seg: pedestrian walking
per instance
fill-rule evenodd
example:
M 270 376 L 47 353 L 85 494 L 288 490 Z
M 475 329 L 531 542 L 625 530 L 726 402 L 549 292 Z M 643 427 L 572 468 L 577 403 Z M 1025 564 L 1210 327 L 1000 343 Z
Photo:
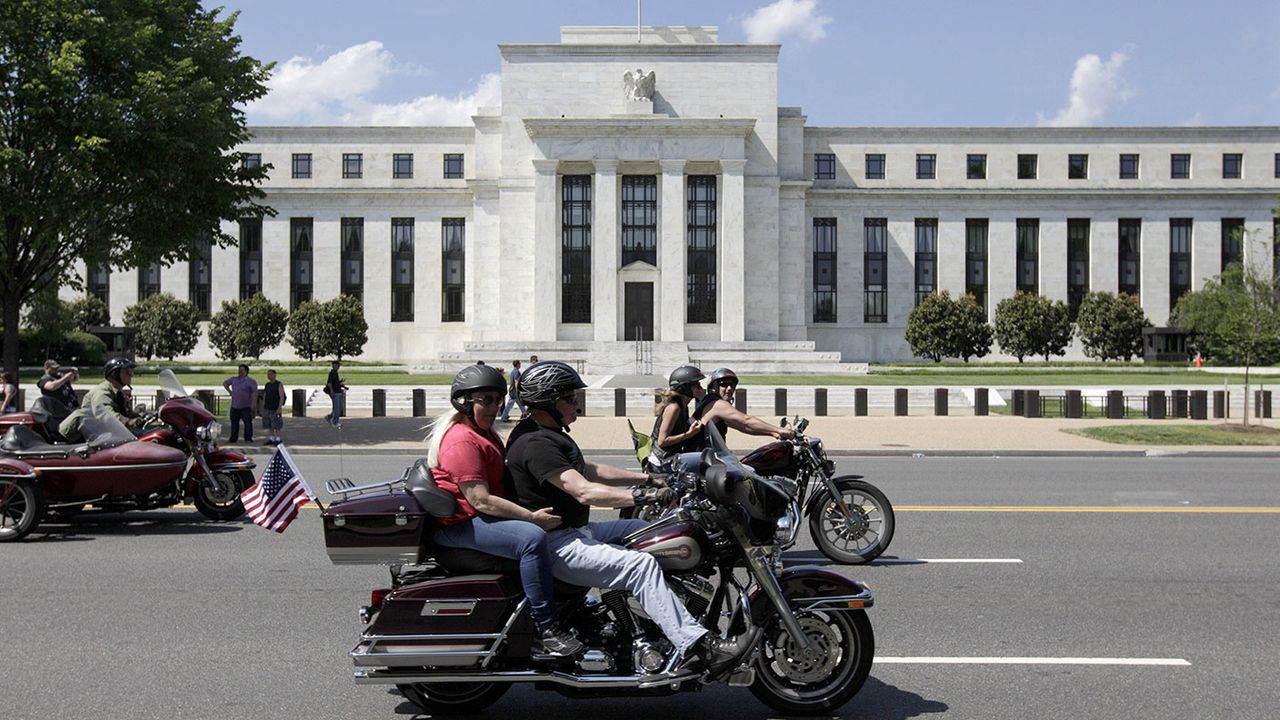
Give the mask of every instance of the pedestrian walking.
M 341 428 L 341 418 L 345 413 L 345 399 L 347 387 L 343 382 L 338 372 L 341 366 L 340 360 L 333 360 L 323 392 L 330 396 L 332 405 L 331 413 L 325 415 L 325 420 L 335 427 Z
M 276 370 L 268 370 L 267 375 L 268 381 L 264 387 L 264 398 L 262 414 L 263 426 L 269 435 L 264 445 L 274 446 L 281 444 L 282 440 L 280 434 L 282 427 L 282 409 L 286 396 L 284 386 L 277 378 Z
M 509 415 L 513 406 L 519 406 L 522 420 L 527 412 L 523 403 L 519 398 L 517 394 L 521 372 L 521 361 L 517 359 L 512 361 L 513 366 L 508 375 L 509 384 L 508 389 L 508 399 L 504 407 L 500 420 L 505 423 L 511 421 Z
M 245 442 L 253 442 L 253 413 L 258 391 L 258 383 L 249 375 L 250 369 L 248 365 L 242 364 L 238 366 L 238 375 L 224 380 L 223 387 L 230 393 L 231 403 L 229 412 L 230 422 L 230 432 L 229 443 L 237 443 L 239 438 L 240 423 L 243 423 Z

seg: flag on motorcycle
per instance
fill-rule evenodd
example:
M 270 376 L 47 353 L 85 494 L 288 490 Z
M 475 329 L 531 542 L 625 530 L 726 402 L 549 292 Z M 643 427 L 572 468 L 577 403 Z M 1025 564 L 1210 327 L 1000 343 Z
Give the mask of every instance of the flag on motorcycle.
M 636 456 L 639 463 L 643 466 L 646 459 L 651 454 L 652 444 L 652 438 L 637 431 L 629 418 L 628 421 L 629 430 Z
M 279 446 L 266 466 L 260 481 L 241 494 L 246 513 L 254 523 L 277 532 L 283 532 L 297 515 L 300 507 L 316 497 L 284 446 Z

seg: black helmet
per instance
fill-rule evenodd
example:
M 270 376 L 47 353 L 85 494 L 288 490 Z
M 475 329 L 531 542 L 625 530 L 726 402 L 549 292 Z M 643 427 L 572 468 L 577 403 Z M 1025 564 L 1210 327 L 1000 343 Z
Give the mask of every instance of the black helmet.
M 549 411 L 554 411 L 557 397 L 566 391 L 582 389 L 586 387 L 579 374 L 571 366 L 559 361 L 541 361 L 530 366 L 523 371 L 519 381 L 518 394 L 521 401 L 531 408 Z
M 735 384 L 739 381 L 735 372 L 728 368 L 723 367 L 714 370 L 710 376 L 708 384 L 708 389 L 713 389 L 719 385 L 724 384 L 731 381 Z
M 132 369 L 137 367 L 135 362 L 125 357 L 115 357 L 108 360 L 104 366 L 104 377 L 109 379 L 115 374 L 125 369 Z
M 669 387 L 674 390 L 690 384 L 696 384 L 705 378 L 701 370 L 694 366 L 688 365 L 677 367 L 670 375 L 669 378 Z
M 506 390 L 506 382 L 501 372 L 494 368 L 483 365 L 473 365 L 464 368 L 455 375 L 452 381 L 450 395 L 451 405 L 457 410 L 470 416 L 472 411 L 471 405 L 462 397 L 481 390 L 491 390 L 505 394 Z

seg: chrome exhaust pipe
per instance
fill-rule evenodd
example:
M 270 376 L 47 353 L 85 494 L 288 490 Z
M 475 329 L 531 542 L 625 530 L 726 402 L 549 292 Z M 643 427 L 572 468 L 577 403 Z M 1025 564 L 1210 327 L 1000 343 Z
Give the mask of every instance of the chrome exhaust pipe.
M 482 673 L 452 674 L 400 671 L 389 669 L 357 669 L 354 673 L 355 684 L 465 683 L 517 683 L 550 682 L 576 688 L 628 688 L 641 689 L 665 687 L 698 679 L 698 673 L 661 673 L 639 676 L 581 676 L 563 672 L 509 671 Z

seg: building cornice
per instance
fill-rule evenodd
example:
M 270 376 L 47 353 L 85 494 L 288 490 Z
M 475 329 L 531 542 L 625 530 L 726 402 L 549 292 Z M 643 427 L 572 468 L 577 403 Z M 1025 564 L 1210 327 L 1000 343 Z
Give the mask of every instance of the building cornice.
M 662 116 L 629 117 L 609 118 L 525 118 L 524 125 L 530 137 L 536 139 L 546 137 L 616 137 L 622 135 L 633 137 L 665 137 L 675 134 L 685 134 L 738 137 L 745 138 L 754 130 L 756 121 L 752 118 L 673 118 Z
M 1280 126 L 1142 127 L 1075 127 L 1067 128 L 1045 127 L 839 127 L 806 126 L 804 130 L 806 139 L 839 139 L 860 142 L 922 142 L 944 143 L 953 141 L 974 142 L 1022 141 L 1099 143 L 1172 140 L 1181 141 L 1196 140 L 1208 142 L 1227 140 L 1243 140 L 1259 142 L 1280 141 Z
M 473 142 L 476 128 L 469 126 L 250 126 L 248 130 L 251 136 L 247 143 L 260 142 L 296 142 L 329 140 L 347 142 L 366 139 L 381 139 L 414 142 L 426 142 L 442 140 L 453 142 Z
M 777 62 L 781 45 L 777 44 L 723 44 L 719 43 L 669 44 L 628 43 L 622 44 L 544 44 L 517 44 L 498 44 L 502 59 L 506 61 L 521 60 L 542 60 L 558 57 L 629 57 L 646 56 L 659 58 L 668 57 L 713 57 L 718 60 L 729 60 L 738 59 Z

